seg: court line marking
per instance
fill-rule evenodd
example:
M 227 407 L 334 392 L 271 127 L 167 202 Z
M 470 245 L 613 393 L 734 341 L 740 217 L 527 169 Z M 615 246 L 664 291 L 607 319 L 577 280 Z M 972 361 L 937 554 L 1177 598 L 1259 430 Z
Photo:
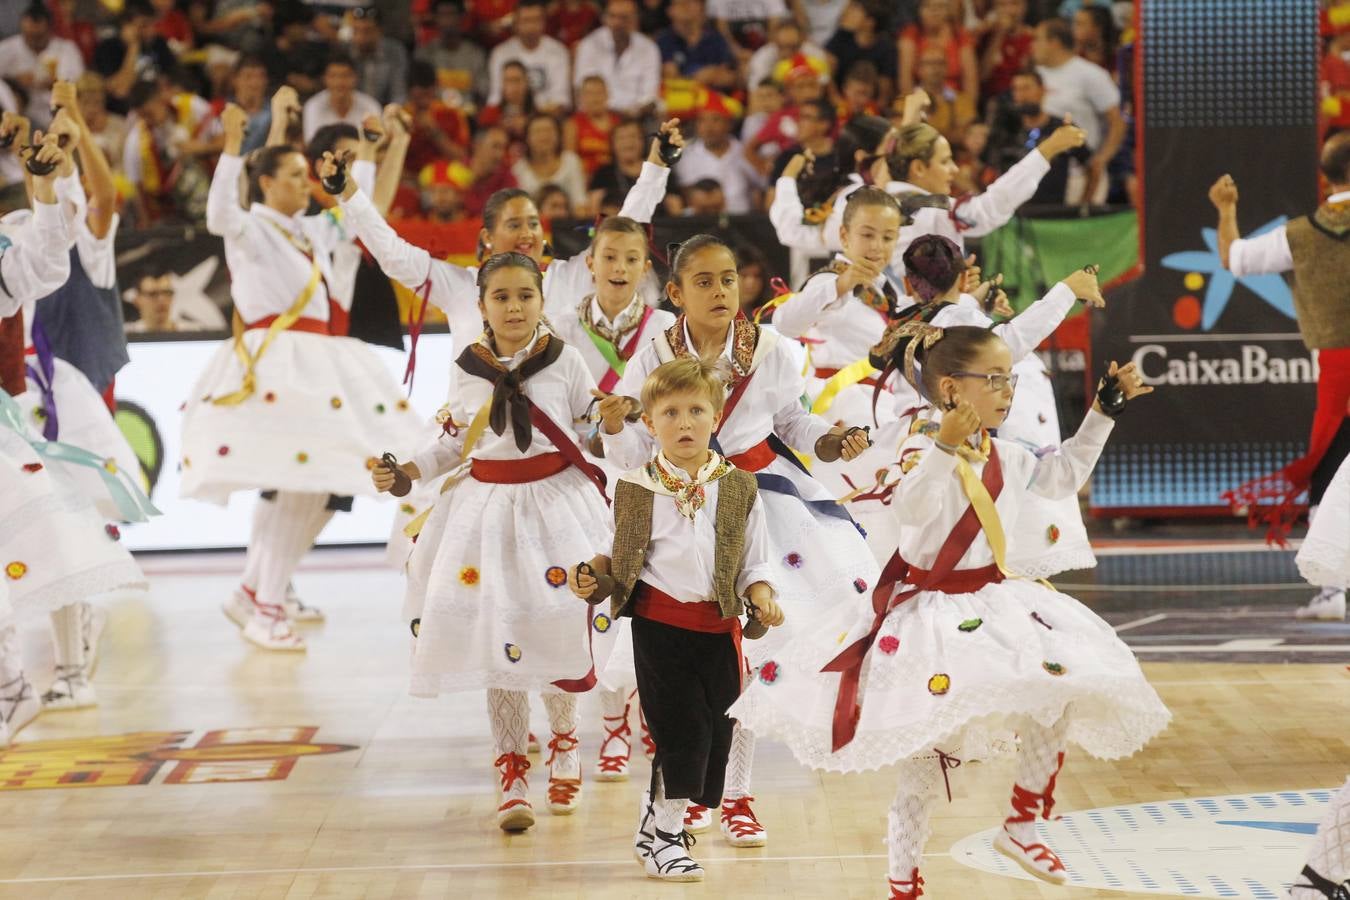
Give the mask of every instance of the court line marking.
M 1263 653 L 1340 653 L 1350 655 L 1350 645 L 1344 644 L 1320 645 L 1297 645 L 1283 644 L 1276 646 L 1249 647 L 1245 646 L 1237 649 L 1226 648 L 1220 644 L 1208 645 L 1149 646 L 1129 645 L 1133 653 L 1202 653 L 1206 652 L 1228 654 Z
M 526 862 L 382 865 L 362 866 L 334 866 L 153 873 L 53 876 L 0 879 L 0 885 L 133 880 L 138 879 L 179 879 L 204 877 L 294 875 L 314 873 L 341 873 L 399 871 L 443 871 L 565 868 L 604 866 L 611 867 L 632 867 L 636 863 L 631 855 L 621 859 Z M 742 856 L 720 857 L 700 857 L 697 861 L 701 865 L 728 863 L 770 863 L 774 862 L 880 860 L 887 859 L 886 854 L 860 854 L 856 855 L 832 855 L 757 857 Z M 950 853 L 934 851 L 922 855 L 927 858 L 950 858 Z
M 1164 613 L 1158 613 L 1117 626 L 1114 629 L 1117 633 L 1161 621 L 1169 617 Z
M 1132 584 L 1096 584 L 1054 583 L 1057 589 L 1074 592 L 1120 593 L 1124 592 L 1155 593 L 1186 591 L 1191 592 L 1264 592 L 1305 590 L 1309 588 L 1305 581 L 1285 583 L 1251 584 L 1209 584 L 1205 585 L 1169 584 L 1136 585 Z
M 1289 341 L 1302 340 L 1301 334 L 1297 332 L 1291 333 L 1241 333 L 1231 334 L 1223 333 L 1172 335 L 1157 334 L 1153 335 L 1132 335 L 1127 338 L 1130 343 L 1162 343 L 1225 342 L 1236 343 L 1260 340 L 1269 341 Z
M 1146 542 L 1124 541 L 1114 541 L 1108 539 L 1092 543 L 1093 552 L 1099 556 L 1156 556 L 1160 555 L 1223 554 L 1262 552 L 1295 552 L 1301 547 L 1302 539 L 1291 539 L 1286 548 L 1272 548 L 1263 541 L 1248 541 L 1244 540 L 1217 542 L 1211 541 Z

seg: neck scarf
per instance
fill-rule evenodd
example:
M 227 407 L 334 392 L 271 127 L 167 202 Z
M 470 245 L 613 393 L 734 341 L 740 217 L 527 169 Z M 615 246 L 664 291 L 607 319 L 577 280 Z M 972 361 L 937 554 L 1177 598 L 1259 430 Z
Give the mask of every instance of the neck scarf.
M 594 294 L 588 295 L 581 301 L 578 312 L 581 323 L 597 335 L 617 347 L 622 337 L 636 327 L 645 312 L 646 306 L 636 292 L 629 304 L 614 318 L 612 325 L 594 321 L 593 299 L 598 304 Z
M 500 361 L 489 336 L 485 335 L 462 352 L 456 363 L 466 373 L 491 382 L 493 387 L 488 423 L 494 433 L 500 436 L 505 432 L 509 420 L 517 448 L 523 453 L 530 445 L 532 437 L 532 426 L 530 418 L 530 403 L 523 390 L 523 385 L 530 377 L 551 365 L 561 355 L 564 345 L 560 339 L 541 329 L 520 364 L 512 369 Z
M 715 451 L 710 451 L 708 461 L 702 465 L 695 476 L 689 480 L 686 471 L 670 462 L 660 451 L 641 471 L 642 477 L 641 483 L 654 493 L 673 498 L 678 512 L 693 522 L 696 514 L 706 503 L 705 486 L 719 479 L 735 468 Z
M 748 319 L 739 316 L 732 321 L 732 344 L 730 360 L 737 381 L 747 376 L 751 370 L 758 341 L 758 326 Z M 686 317 L 683 313 L 665 333 L 669 345 L 676 358 L 697 356 L 696 352 L 686 340 Z

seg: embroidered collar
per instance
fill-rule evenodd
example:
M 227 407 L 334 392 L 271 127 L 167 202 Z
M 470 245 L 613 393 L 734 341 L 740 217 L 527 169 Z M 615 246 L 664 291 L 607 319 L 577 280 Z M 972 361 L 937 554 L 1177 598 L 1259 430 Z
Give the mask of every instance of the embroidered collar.
M 579 319 L 582 324 L 600 337 L 617 346 L 624 335 L 632 331 L 641 320 L 646 308 L 639 292 L 635 292 L 634 296 L 627 306 L 612 320 L 606 316 L 595 294 L 587 295 L 581 302 L 578 308 Z
M 759 337 L 759 328 L 748 319 L 739 316 L 734 319 L 728 331 L 727 341 L 721 356 L 728 358 L 731 363 L 737 379 L 743 378 L 750 373 Z M 693 340 L 689 334 L 685 315 L 681 314 L 676 321 L 665 333 L 668 342 L 675 358 L 695 356 Z

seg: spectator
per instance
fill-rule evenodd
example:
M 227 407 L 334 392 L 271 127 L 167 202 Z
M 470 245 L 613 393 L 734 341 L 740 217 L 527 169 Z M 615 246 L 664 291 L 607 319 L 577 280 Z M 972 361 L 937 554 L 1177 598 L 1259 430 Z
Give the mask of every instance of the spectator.
M 953 181 L 953 191 L 956 196 L 968 196 L 981 193 L 994 181 L 999 173 L 984 161 L 989 142 L 990 128 L 984 121 L 972 120 L 965 127 L 957 142 L 953 144 L 953 158 L 959 169 Z
M 75 82 L 84 71 L 84 63 L 78 47 L 72 42 L 53 35 L 52 15 L 40 0 L 27 8 L 20 18 L 20 33 L 0 41 L 0 76 L 14 81 L 28 96 L 26 114 L 35 128 L 45 128 L 51 119 L 51 86 L 56 80 Z
M 107 99 L 102 76 L 87 70 L 77 81 L 77 94 L 81 113 L 94 139 L 105 158 L 116 171 L 121 172 L 123 152 L 127 130 L 127 122 L 123 116 L 108 111 L 106 103 Z
M 477 44 L 464 38 L 462 27 L 464 12 L 463 0 L 436 0 L 434 5 L 435 41 L 418 48 L 414 54 L 414 59 L 431 65 L 436 72 L 441 85 L 457 92 L 469 103 L 475 106 L 486 99 L 489 80 L 486 52 Z
M 255 0 L 188 0 L 188 13 L 197 43 L 217 42 L 243 52 L 256 53 L 265 49 L 267 35 L 270 30 L 273 7 L 272 3 Z
M 243 151 L 247 152 L 262 146 L 271 127 L 271 111 L 268 93 L 268 80 L 266 64 L 260 56 L 242 56 L 235 64 L 230 84 L 230 96 L 233 102 L 240 106 L 249 116 Z M 217 116 L 221 110 L 216 110 Z
M 859 59 L 849 66 L 848 72 L 844 78 L 841 101 L 838 117 L 847 120 L 859 115 L 877 115 L 880 110 L 880 76 L 873 64 L 868 59 Z
M 76 14 L 77 0 L 55 0 L 48 3 L 48 8 L 52 14 L 52 26 L 53 34 L 74 43 L 80 51 L 83 62 L 88 66 L 92 63 L 94 49 L 98 42 L 96 23 Z M 7 35 L 12 33 L 0 28 L 0 34 Z
M 303 137 L 306 144 L 322 126 L 343 122 L 359 128 L 366 116 L 381 116 L 382 108 L 375 99 L 357 90 L 358 71 L 351 57 L 340 51 L 335 51 L 329 56 L 323 75 L 324 89 L 305 102 L 303 109 Z
M 165 39 L 175 54 L 181 55 L 195 46 L 195 37 L 191 22 L 186 14 L 178 6 L 176 0 L 151 0 L 151 4 L 157 17 L 153 27 L 155 33 Z
M 793 156 L 808 151 L 814 156 L 814 166 L 817 171 L 834 170 L 838 164 L 833 152 L 834 148 L 833 136 L 837 122 L 835 106 L 826 99 L 821 98 L 803 104 L 798 114 L 798 142 L 783 149 L 774 161 L 770 174 L 770 183 L 775 182 Z
M 1026 24 L 1027 0 L 995 0 L 995 6 L 981 61 L 982 92 L 984 97 L 993 98 L 1009 90 L 1014 75 L 1026 67 L 1030 59 L 1033 30 Z
M 611 162 L 611 134 L 621 118 L 608 109 L 608 91 L 603 79 L 598 76 L 588 76 L 578 88 L 578 109 L 566 122 L 564 128 L 564 146 L 578 155 L 588 178 L 594 175 L 595 171 Z
M 1013 76 L 1011 87 L 1013 111 L 1017 116 L 1017 129 L 994 135 L 987 157 L 996 169 L 1004 173 L 1034 149 L 1042 140 L 1064 124 L 1063 120 L 1044 111 L 1042 106 L 1045 90 L 1042 78 L 1035 69 L 1028 69 Z M 1050 163 L 1049 170 L 1041 180 L 1029 203 L 1061 205 L 1065 203 L 1071 164 L 1081 165 L 1090 158 L 1091 152 L 1085 147 L 1079 147 L 1056 156 Z
M 420 190 L 422 219 L 436 223 L 448 223 L 462 221 L 469 218 L 465 207 L 465 192 L 473 183 L 473 173 L 467 166 L 457 162 L 442 162 L 425 166 L 418 175 Z
M 1109 71 L 1113 71 L 1116 63 L 1116 50 L 1117 34 L 1111 10 L 1102 6 L 1083 6 L 1074 15 L 1072 26 L 1075 52 L 1081 57 Z
M 571 66 L 568 50 L 561 42 L 545 34 L 547 14 L 545 0 L 521 0 L 515 14 L 513 36 L 495 48 L 490 57 L 491 86 L 488 105 L 502 105 L 503 85 L 503 71 L 507 63 L 513 61 L 520 63 L 527 74 L 529 86 L 533 93 L 534 102 L 541 111 L 556 113 L 572 107 L 571 83 L 569 77 Z
M 611 131 L 611 148 L 612 162 L 598 169 L 590 179 L 588 206 L 601 215 L 617 214 L 626 196 L 639 177 L 647 154 L 647 147 L 642 124 L 636 120 L 623 119 Z M 666 212 L 671 215 L 677 214 L 684 204 L 678 193 L 677 169 L 670 172 L 667 183 Z
M 952 145 L 956 145 L 967 124 L 976 118 L 977 112 L 974 98 L 952 89 L 946 79 L 947 67 L 947 58 L 941 47 L 930 44 L 920 53 L 918 63 L 919 85 L 928 96 L 930 103 L 926 118 Z
M 824 93 L 823 79 L 828 79 L 828 70 L 824 60 L 810 60 L 802 55 L 786 63 L 780 63 L 780 74 L 786 86 L 787 105 L 769 117 L 759 131 L 747 144 L 747 157 L 762 175 L 767 175 L 779 154 L 796 143 L 799 135 L 798 117 L 804 105 L 822 98 Z
M 667 0 L 640 0 L 638 6 L 639 26 L 637 30 L 644 34 L 657 34 L 671 25 L 667 10 Z
M 537 112 L 534 96 L 525 66 L 518 61 L 512 60 L 503 65 L 501 78 L 502 84 L 501 100 L 500 104 L 487 106 L 478 116 L 478 126 L 500 125 L 506 129 L 513 146 L 524 141 L 527 120 Z
M 784 0 L 710 0 L 707 14 L 715 20 L 719 29 L 740 58 L 747 61 L 753 53 L 768 42 L 770 35 L 779 21 L 788 17 L 788 11 Z
M 128 100 L 132 114 L 122 152 L 122 169 L 136 193 L 135 197 L 139 207 L 138 224 L 143 226 L 166 220 L 195 221 L 203 219 L 209 180 L 193 154 L 204 149 L 204 144 L 192 136 L 191 125 L 176 122 L 171 109 L 169 92 L 155 82 L 141 81 L 136 84 Z M 195 98 L 203 107 L 206 101 Z
M 436 71 L 428 63 L 416 60 L 411 66 L 406 110 L 411 118 L 410 141 L 405 160 L 405 172 L 411 176 L 420 173 L 429 165 L 440 162 L 467 160 L 470 140 L 470 130 L 467 118 L 462 111 L 440 101 Z
M 843 91 L 844 80 L 854 60 L 869 60 L 873 65 L 879 77 L 877 102 L 883 105 L 889 103 L 894 95 L 894 79 L 899 65 L 895 41 L 892 36 L 889 8 L 876 0 L 851 0 L 843 10 L 838 29 L 826 45 L 826 51 L 834 72 L 836 88 Z
M 698 138 L 687 147 L 680 163 L 681 178 L 688 183 L 709 177 L 719 182 L 725 195 L 726 212 L 735 215 L 747 214 L 758 207 L 762 177 L 746 157 L 742 143 L 732 136 L 732 123 L 738 114 L 738 103 L 713 92 L 697 119 Z
M 574 79 L 578 86 L 589 75 L 598 75 L 605 80 L 610 93 L 612 108 L 623 115 L 642 119 L 654 109 L 658 96 L 662 66 L 660 51 L 651 39 L 635 30 L 638 24 L 638 8 L 634 0 L 608 0 L 604 17 L 605 27 L 594 31 L 577 45 Z
M 978 96 L 979 73 L 973 44 L 968 34 L 953 21 L 949 0 L 920 0 L 918 11 L 918 22 L 905 28 L 899 40 L 899 64 L 900 96 L 908 95 L 919 79 L 918 61 L 925 48 L 935 45 L 943 51 L 946 62 L 945 81 L 948 87 L 973 99 Z
M 512 173 L 519 187 L 534 195 L 545 184 L 556 184 L 567 192 L 570 205 L 584 213 L 587 204 L 586 177 L 578 155 L 563 148 L 562 127 L 555 118 L 543 113 L 538 113 L 529 119 L 526 129 L 524 154 L 512 165 Z
M 558 0 L 548 18 L 548 31 L 570 49 L 598 26 L 600 19 L 600 12 L 596 3 L 591 0 Z
M 1071 163 L 1067 201 L 1071 205 L 1103 202 L 1109 191 L 1106 167 L 1120 147 L 1125 135 L 1125 122 L 1120 112 L 1121 93 L 1105 69 L 1078 56 L 1072 51 L 1072 29 L 1064 19 L 1052 18 L 1041 22 L 1036 26 L 1032 52 L 1045 89 L 1042 104 L 1046 112 L 1055 116 L 1072 117 L 1072 122 L 1086 132 L 1086 146 L 1093 151 L 1086 167 Z
M 739 79 L 739 71 L 736 58 L 723 36 L 707 21 L 703 0 L 672 0 L 668 8 L 671 25 L 656 36 L 656 42 L 661 52 L 663 77 L 668 79 L 681 78 L 693 79 L 707 87 L 725 91 L 735 89 Z
M 753 319 L 758 311 L 772 296 L 771 279 L 767 262 L 761 251 L 751 243 L 740 243 L 736 248 L 740 294 L 741 310 L 747 317 Z
M 173 315 L 174 287 L 174 276 L 171 272 L 157 276 L 148 274 L 141 277 L 131 295 L 131 302 L 139 314 L 138 318 L 125 324 L 124 329 L 127 334 L 172 332 L 182 330 Z
M 726 213 L 726 199 L 721 184 L 715 179 L 705 177 L 687 186 L 684 191 L 686 216 L 720 216 Z
M 545 222 L 566 221 L 576 218 L 567 193 L 563 188 L 556 184 L 549 183 L 542 186 L 534 196 L 534 201 L 541 217 Z
M 211 102 L 215 113 L 219 115 L 232 92 L 232 81 L 235 69 L 241 54 L 224 46 L 212 44 L 205 49 L 204 71 L 206 78 L 207 88 L 202 94 Z
M 314 8 L 303 3 L 289 2 L 279 7 L 274 17 L 276 35 L 272 45 L 262 56 L 268 62 L 269 82 L 276 85 L 289 84 L 304 98 L 317 92 L 324 64 L 331 50 L 327 44 L 317 39 L 313 27 L 315 17 Z
M 786 106 L 787 100 L 782 85 L 770 77 L 755 87 L 750 96 L 750 102 L 742 123 L 740 135 L 742 142 L 748 143 L 759 134 L 769 120 Z
M 469 165 L 473 178 L 471 186 L 466 190 L 464 200 L 466 210 L 470 216 L 476 217 L 481 215 L 487 200 L 495 191 L 517 186 L 507 161 L 510 140 L 505 129 L 499 126 L 482 127 L 480 123 L 479 129 L 474 135 L 473 149 Z
M 493 48 L 509 37 L 511 30 L 513 13 L 517 7 L 517 0 L 467 0 L 464 24 L 465 33 L 486 47 Z
M 129 111 L 129 95 L 139 81 L 155 80 L 159 75 L 176 67 L 177 59 L 165 39 L 154 33 L 155 16 L 152 8 L 143 0 L 126 0 L 120 19 L 118 33 L 103 40 L 95 47 L 93 69 L 105 78 L 105 86 L 111 101 L 110 106 L 119 111 Z
M 350 51 L 359 73 L 359 90 L 381 104 L 402 103 L 406 100 L 409 62 L 407 51 L 400 42 L 384 35 L 378 11 L 373 7 L 359 7 L 352 10 Z
M 828 60 L 828 53 L 815 43 L 805 39 L 805 34 L 794 19 L 784 19 L 776 24 L 771 36 L 771 41 L 760 48 L 751 56 L 747 68 L 747 83 L 754 87 L 773 77 L 774 70 L 780 62 L 791 59 L 800 54 Z

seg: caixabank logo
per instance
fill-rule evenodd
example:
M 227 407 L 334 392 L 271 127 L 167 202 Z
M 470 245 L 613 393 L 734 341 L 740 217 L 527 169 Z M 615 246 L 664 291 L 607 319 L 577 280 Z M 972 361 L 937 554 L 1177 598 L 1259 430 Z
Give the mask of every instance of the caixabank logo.
M 1299 879 L 1320 821 L 1324 818 L 1335 789 L 1314 789 L 1170 800 L 1073 812 L 1038 826 L 1038 839 L 1054 849 L 1064 863 L 1071 886 L 1155 895 L 1272 900 L 1288 897 L 1287 889 Z M 999 854 L 992 845 L 997 828 L 962 839 L 950 850 L 953 858 L 972 868 L 1017 878 L 1031 879 L 1014 863 Z

